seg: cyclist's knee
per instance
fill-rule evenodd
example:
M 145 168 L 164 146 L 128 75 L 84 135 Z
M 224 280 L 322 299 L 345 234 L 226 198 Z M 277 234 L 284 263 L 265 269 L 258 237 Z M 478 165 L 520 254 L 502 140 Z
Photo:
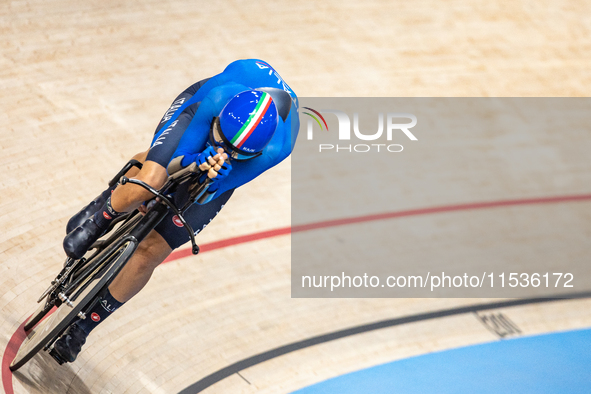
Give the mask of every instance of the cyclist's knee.
M 136 261 L 135 264 L 139 270 L 152 270 L 168 257 L 172 250 L 166 241 L 157 232 L 153 231 L 138 245 L 138 248 L 134 256 Z
M 138 153 L 132 157 L 132 160 L 136 160 L 143 164 L 145 161 L 149 150 L 146 150 L 146 151 Z M 135 177 L 140 171 L 140 169 L 134 166 L 130 169 L 129 169 L 125 175 L 126 177 L 131 178 Z
M 165 183 L 168 178 L 168 175 L 165 167 L 155 162 L 148 161 L 144 163 L 142 168 L 136 177 L 138 179 L 157 189 L 161 188 Z M 137 190 L 143 190 L 142 188 Z

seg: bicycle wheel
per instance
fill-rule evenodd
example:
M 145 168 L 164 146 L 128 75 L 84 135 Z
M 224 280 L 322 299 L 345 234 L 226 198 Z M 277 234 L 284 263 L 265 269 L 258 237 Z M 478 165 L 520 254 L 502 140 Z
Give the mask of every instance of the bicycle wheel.
M 24 327 L 24 331 L 28 331 L 32 329 L 38 322 L 42 320 L 45 315 L 52 309 L 55 304 L 55 300 L 51 300 L 51 295 L 48 295 L 44 302 L 40 303 L 36 311 L 29 317 L 25 323 Z
M 43 348 L 48 348 L 65 330 L 78 317 L 78 313 L 88 306 L 103 287 L 107 287 L 134 252 L 138 243 L 133 236 L 125 236 L 113 245 L 107 248 L 96 257 L 103 262 L 87 268 L 92 272 L 86 272 L 86 278 L 77 285 L 76 289 L 71 289 L 70 305 L 63 301 L 53 314 L 43 321 L 33 330 L 22 344 L 10 366 L 10 371 L 15 371 L 28 361 Z

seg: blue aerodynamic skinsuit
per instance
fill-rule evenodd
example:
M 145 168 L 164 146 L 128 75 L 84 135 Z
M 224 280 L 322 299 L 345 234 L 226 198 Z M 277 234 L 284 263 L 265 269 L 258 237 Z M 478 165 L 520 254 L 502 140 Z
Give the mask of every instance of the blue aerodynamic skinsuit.
M 268 63 L 255 59 L 234 61 L 223 72 L 211 78 L 197 82 L 179 95 L 165 114 L 157 128 L 146 160 L 154 161 L 166 168 L 172 159 L 184 155 L 183 166 L 188 165 L 206 148 L 213 119 L 218 116 L 225 105 L 234 95 L 247 90 L 261 88 L 277 88 L 286 91 L 291 97 L 292 101 L 289 113 L 285 120 L 278 118 L 278 126 L 269 143 L 264 149 L 262 155 L 246 161 L 232 160 L 232 171 L 221 183 L 212 201 L 202 205 L 194 204 L 183 215 L 198 233 L 213 219 L 230 197 L 234 189 L 247 183 L 265 171 L 280 163 L 291 154 L 299 130 L 298 99 L 294 92 Z M 170 213 L 155 229 L 170 245 L 174 249 L 188 241 L 188 236 L 179 221 Z

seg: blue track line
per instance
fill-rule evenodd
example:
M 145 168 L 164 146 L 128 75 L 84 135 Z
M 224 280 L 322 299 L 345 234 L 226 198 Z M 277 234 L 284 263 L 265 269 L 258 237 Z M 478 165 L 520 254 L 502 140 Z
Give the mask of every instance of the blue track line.
M 522 394 L 591 394 L 591 329 L 580 330 L 511 339 L 428 354 L 393 362 L 340 376 L 297 391 L 292 394 L 476 394 L 497 394 L 501 393 Z

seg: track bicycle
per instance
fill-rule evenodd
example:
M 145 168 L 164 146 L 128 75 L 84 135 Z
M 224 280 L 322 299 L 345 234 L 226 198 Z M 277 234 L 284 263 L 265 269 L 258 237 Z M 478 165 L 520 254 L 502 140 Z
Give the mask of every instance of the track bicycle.
M 142 168 L 142 163 L 131 159 L 108 184 L 113 187 L 119 180 L 121 184 L 131 183 L 138 185 L 151 192 L 155 196 L 146 204 L 150 209 L 143 215 L 137 210 L 115 219 L 101 238 L 92 245 L 84 257 L 77 259 L 67 258 L 62 269 L 38 300 L 39 306 L 24 324 L 24 330 L 29 333 L 10 365 L 10 371 L 16 371 L 41 350 L 47 351 L 60 365 L 64 362 L 53 349 L 53 345 L 71 324 L 78 320 L 87 318 L 86 314 L 98 301 L 98 295 L 107 288 L 131 257 L 144 238 L 157 226 L 171 209 L 176 215 L 190 236 L 193 254 L 198 254 L 199 248 L 195 241 L 194 231 L 183 217 L 183 213 L 196 201 L 200 202 L 210 184 L 209 178 L 202 182 L 198 181 L 203 173 L 195 163 L 171 173 L 165 185 L 158 191 L 143 182 L 123 176 L 133 167 Z M 175 204 L 173 196 L 182 184 L 186 189 L 186 201 Z

